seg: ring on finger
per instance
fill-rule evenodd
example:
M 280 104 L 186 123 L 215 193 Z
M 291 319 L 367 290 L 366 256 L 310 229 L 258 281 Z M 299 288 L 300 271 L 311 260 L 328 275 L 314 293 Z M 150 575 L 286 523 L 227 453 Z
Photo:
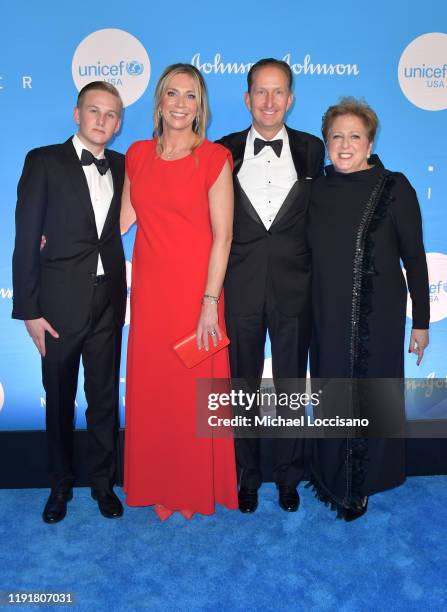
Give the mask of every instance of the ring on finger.
M 210 335 L 214 337 L 216 335 L 216 331 L 215 330 L 211 330 L 209 333 Z

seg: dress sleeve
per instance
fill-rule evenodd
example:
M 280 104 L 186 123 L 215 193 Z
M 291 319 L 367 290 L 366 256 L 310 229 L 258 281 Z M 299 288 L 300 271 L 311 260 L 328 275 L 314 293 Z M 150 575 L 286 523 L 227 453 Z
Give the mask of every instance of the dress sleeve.
M 125 168 L 128 178 L 132 181 L 135 170 L 136 157 L 137 157 L 140 146 L 141 143 L 139 141 L 132 144 L 127 151 L 125 159 Z
M 430 316 L 428 273 L 423 240 L 421 212 L 415 191 L 405 176 L 401 174 L 395 174 L 394 198 L 392 209 L 392 214 L 398 237 L 400 256 L 407 274 L 407 282 L 412 302 L 413 329 L 428 329 Z
M 226 161 L 228 160 L 232 170 L 233 166 L 233 160 L 230 151 L 221 145 L 213 143 L 212 146 L 212 151 L 209 157 L 207 168 L 206 183 L 207 191 L 211 188 L 219 176 Z

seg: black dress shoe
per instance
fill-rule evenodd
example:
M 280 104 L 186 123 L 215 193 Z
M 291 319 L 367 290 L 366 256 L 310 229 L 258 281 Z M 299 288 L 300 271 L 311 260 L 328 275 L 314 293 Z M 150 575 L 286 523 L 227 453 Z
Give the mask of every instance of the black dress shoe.
M 280 507 L 287 512 L 296 512 L 298 509 L 300 501 L 299 495 L 296 489 L 292 487 L 284 486 L 279 486 L 279 499 L 278 499 Z
M 72 488 L 62 490 L 52 490 L 44 508 L 42 516 L 44 522 L 50 524 L 60 522 L 65 518 L 67 509 L 67 502 L 71 500 L 73 496 Z
M 365 498 L 361 507 L 357 508 L 344 508 L 342 512 L 342 518 L 347 522 L 351 522 L 359 518 L 365 514 L 367 510 L 368 504 L 368 498 Z
M 238 494 L 238 498 L 239 510 L 243 513 L 254 513 L 258 506 L 258 494 L 257 490 L 252 490 L 241 488 Z
M 107 518 L 117 518 L 123 516 L 123 507 L 121 502 L 113 491 L 114 490 L 104 491 L 97 491 L 93 489 L 91 491 L 92 498 L 97 501 L 99 509 L 102 515 Z

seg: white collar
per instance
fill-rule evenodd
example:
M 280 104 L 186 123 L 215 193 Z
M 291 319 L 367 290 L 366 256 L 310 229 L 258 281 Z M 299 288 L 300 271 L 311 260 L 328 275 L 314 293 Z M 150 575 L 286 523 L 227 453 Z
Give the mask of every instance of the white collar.
M 253 145 L 255 138 L 260 138 L 258 139 L 266 140 L 252 125 L 249 132 L 248 136 L 247 143 Z M 267 140 L 272 140 L 281 139 L 285 142 L 288 142 L 288 135 L 284 124 L 274 137 Z
M 102 159 L 106 156 L 104 154 L 104 149 L 101 151 L 99 155 L 94 155 L 92 151 L 82 142 L 77 134 L 75 134 L 72 139 L 73 145 L 75 149 L 79 159 L 81 159 L 82 151 L 84 149 L 88 150 L 98 159 Z

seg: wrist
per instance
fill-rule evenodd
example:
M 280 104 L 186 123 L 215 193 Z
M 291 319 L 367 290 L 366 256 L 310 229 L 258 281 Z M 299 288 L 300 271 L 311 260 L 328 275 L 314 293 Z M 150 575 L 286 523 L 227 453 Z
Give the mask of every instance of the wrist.
M 205 293 L 202 298 L 202 304 L 204 305 L 209 303 L 217 306 L 219 302 L 219 296 L 216 296 L 208 294 Z

